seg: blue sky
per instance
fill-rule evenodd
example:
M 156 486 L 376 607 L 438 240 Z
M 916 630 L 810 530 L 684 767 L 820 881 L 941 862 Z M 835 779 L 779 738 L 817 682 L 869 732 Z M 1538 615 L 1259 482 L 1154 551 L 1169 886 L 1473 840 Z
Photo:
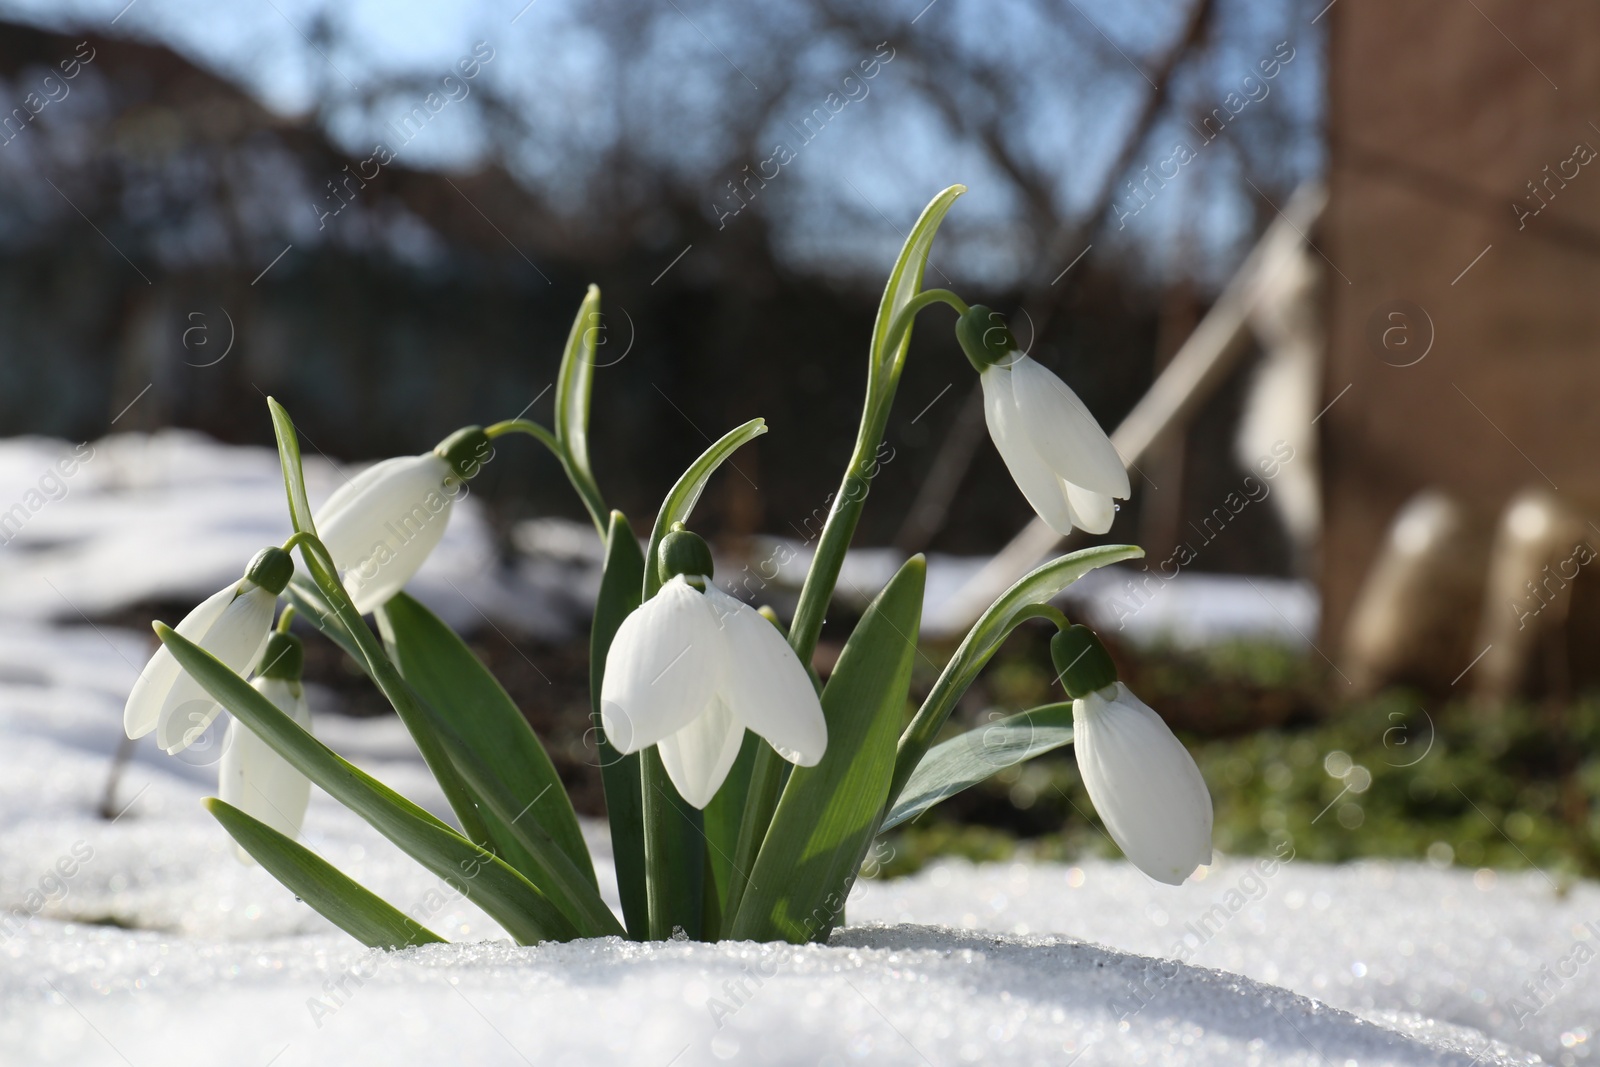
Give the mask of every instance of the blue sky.
M 646 26 L 637 62 L 597 34 L 577 0 L 479 0 L 453 4 L 304 0 L 234 0 L 226 5 L 150 0 L 22 0 L 0 7 L 10 17 L 55 28 L 77 25 L 162 42 L 246 88 L 272 109 L 289 116 L 320 111 L 333 137 L 354 153 L 366 149 L 384 120 L 404 113 L 412 101 L 403 97 L 375 101 L 366 112 L 348 105 L 360 92 L 394 75 L 441 76 L 481 40 L 495 49 L 482 77 L 515 98 L 540 132 L 511 163 L 518 174 L 556 202 L 581 203 L 585 171 L 571 161 L 618 135 L 649 138 L 663 166 L 688 169 L 721 136 L 722 105 L 770 74 L 742 27 L 722 25 L 727 10 L 685 0 L 663 0 L 663 16 Z M 871 84 L 871 94 L 848 108 L 773 181 L 768 204 L 781 248 L 813 266 L 879 260 L 931 192 L 955 180 L 971 185 L 961 218 L 989 237 L 969 244 L 962 270 L 1000 282 L 1021 271 L 1006 235 L 1019 217 L 1008 187 L 974 145 L 957 136 L 891 62 Z M 1077 208 L 1090 196 L 1149 87 L 1137 62 L 1158 53 L 1177 26 L 1182 6 L 1150 1 L 1075 0 L 1067 16 L 1075 50 L 1114 48 L 1128 57 L 1093 79 L 1073 80 L 1074 56 L 1035 50 L 1043 31 L 1029 7 L 978 0 L 897 0 L 886 9 L 1002 61 L 1015 57 L 1016 76 L 1038 84 L 1029 112 L 1015 117 L 1032 150 L 1059 179 L 1059 202 Z M 1319 173 L 1323 70 L 1320 29 L 1309 21 L 1317 12 L 1298 3 L 1244 4 L 1225 10 L 1211 59 L 1187 73 L 1179 89 L 1194 107 L 1224 98 L 1279 41 L 1292 40 L 1296 58 L 1270 86 L 1300 132 L 1286 150 L 1285 169 L 1301 175 Z M 1212 146 L 1117 236 L 1158 274 L 1172 269 L 1172 249 L 1186 242 L 1203 274 L 1219 281 L 1242 254 L 1254 209 L 1231 154 Z M 861 59 L 822 39 L 801 57 L 801 76 L 772 118 L 773 137 L 816 104 Z M 467 108 L 459 118 L 431 123 L 400 155 L 411 166 L 465 169 L 485 150 L 483 131 Z M 616 85 L 621 78 L 647 98 L 670 102 L 677 120 L 635 127 L 617 109 Z M 1199 139 L 1169 121 L 1140 160 L 1152 165 L 1168 156 L 1175 138 Z M 319 18 L 332 21 L 336 43 L 318 49 L 311 41 Z M 865 226 L 806 223 L 839 216 L 845 209 L 869 220 Z M 717 187 L 706 189 L 707 214 L 716 212 Z M 766 19 L 789 17 L 782 5 L 764 10 Z

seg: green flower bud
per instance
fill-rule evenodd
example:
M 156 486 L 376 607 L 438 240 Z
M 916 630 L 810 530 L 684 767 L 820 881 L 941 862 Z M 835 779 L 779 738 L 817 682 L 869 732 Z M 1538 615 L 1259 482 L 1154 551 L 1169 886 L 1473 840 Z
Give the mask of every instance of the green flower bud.
M 1054 667 L 1069 696 L 1078 699 L 1118 682 L 1117 671 L 1106 649 L 1094 632 L 1084 625 L 1073 625 L 1060 631 L 1052 638 L 1050 648 Z
M 303 667 L 303 646 L 301 640 L 292 634 L 274 631 L 270 635 L 257 672 L 260 677 L 280 679 L 297 683 L 301 678 Z
M 479 472 L 491 456 L 493 450 L 490 440 L 480 426 L 468 426 L 455 431 L 435 447 L 434 453 L 447 461 L 454 472 L 464 480 L 469 480 Z
M 1008 363 L 1019 348 L 1002 315 L 983 305 L 973 305 L 957 319 L 956 330 L 957 337 L 969 361 L 979 373 L 996 364 Z
M 289 553 L 278 547 L 273 546 L 262 549 L 252 558 L 245 571 L 244 577 L 260 587 L 276 595 L 281 594 L 294 573 L 294 563 Z
M 713 563 L 711 551 L 704 539 L 687 529 L 680 523 L 676 523 L 671 530 L 661 541 L 658 551 L 658 574 L 663 584 L 678 575 L 711 577 L 713 573 Z

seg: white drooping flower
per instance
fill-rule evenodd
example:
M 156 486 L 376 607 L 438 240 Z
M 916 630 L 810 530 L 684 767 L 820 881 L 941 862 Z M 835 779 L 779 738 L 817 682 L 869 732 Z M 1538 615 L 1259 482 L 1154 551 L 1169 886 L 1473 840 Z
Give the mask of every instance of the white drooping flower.
M 826 721 L 811 678 L 779 631 L 756 611 L 705 581 L 703 594 L 681 573 L 667 581 L 656 595 L 623 620 L 609 649 L 601 692 L 602 723 L 609 741 L 624 755 L 656 745 L 668 776 L 688 803 L 704 809 L 724 781 L 741 746 L 745 727 L 765 738 L 784 759 L 802 766 L 814 766 L 822 759 L 827 743 Z
M 288 553 L 275 547 L 259 552 L 247 569 L 245 577 L 203 601 L 175 627 L 176 632 L 205 650 L 237 673 L 244 674 L 255 667 L 267 642 L 277 599 L 294 567 Z M 128 738 L 138 738 L 156 730 L 158 744 L 171 755 L 183 750 L 199 738 L 221 710 L 219 705 L 192 676 L 183 670 L 164 644 L 151 657 L 133 686 L 125 706 L 124 723 Z
M 493 456 L 490 440 L 479 427 L 467 427 L 452 434 L 428 454 L 387 459 L 364 470 L 332 494 L 315 513 L 312 523 L 335 563 L 357 610 L 366 615 L 404 588 L 443 537 L 454 500 L 464 491 L 465 483 Z
M 1016 484 L 1040 518 L 1063 537 L 1076 527 L 1098 534 L 1110 530 L 1115 514 L 1114 498 L 1126 499 L 1131 493 L 1127 472 L 1113 445 L 1082 401 L 1060 378 L 1022 352 L 1013 351 L 980 372 L 988 430 Z
M 236 717 L 229 724 L 219 768 L 219 798 L 286 836 L 297 837 L 309 802 L 310 781 Z M 313 726 L 301 683 L 284 677 L 264 676 L 253 680 L 254 688 L 309 732 Z M 235 843 L 235 852 L 243 862 L 254 862 L 247 852 Z
M 1133 863 L 1152 878 L 1171 885 L 1181 885 L 1198 866 L 1211 863 L 1213 811 L 1210 795 L 1193 758 L 1160 716 L 1130 692 L 1125 684 L 1118 681 L 1078 698 L 1073 702 L 1074 750 L 1084 784 L 1111 837 Z

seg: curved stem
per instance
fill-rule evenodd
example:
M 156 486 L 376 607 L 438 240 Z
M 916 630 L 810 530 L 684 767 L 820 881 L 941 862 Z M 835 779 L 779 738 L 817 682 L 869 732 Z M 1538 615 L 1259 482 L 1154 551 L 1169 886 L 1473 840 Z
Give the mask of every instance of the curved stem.
M 869 368 L 866 396 L 856 442 L 839 488 L 834 497 L 803 586 L 788 636 L 789 643 L 808 672 L 826 613 L 871 482 L 878 469 L 877 454 L 883 439 L 903 360 L 895 356 L 918 312 L 940 301 L 965 314 L 968 305 L 948 290 L 936 289 L 917 293 L 897 314 L 886 337 L 887 344 L 875 357 Z M 758 746 L 736 849 L 728 914 L 736 914 L 743 885 L 763 842 L 786 780 L 783 760 L 768 744 Z M 891 353 L 892 363 L 886 368 L 880 367 L 881 352 Z
M 805 580 L 790 631 L 790 643 L 803 665 L 810 663 L 843 562 L 864 505 L 872 477 L 877 473 L 876 453 L 882 441 L 899 377 L 900 364 L 898 360 L 891 368 L 886 383 L 880 383 L 877 366 L 869 375 L 868 391 L 855 447 L 817 544 L 813 562 Z M 884 352 L 894 353 L 903 341 L 917 313 L 935 303 L 945 303 L 964 314 L 969 307 L 949 290 L 933 289 L 916 294 L 897 315 L 890 328 Z
M 278 633 L 288 633 L 293 620 L 296 614 L 296 610 L 292 604 L 289 604 L 284 607 L 280 615 L 276 627 Z
M 290 552 L 304 543 L 307 539 L 315 536 L 314 532 L 309 530 L 303 530 L 293 534 L 285 541 L 281 547 L 283 551 Z
M 368 674 L 397 713 L 416 743 L 429 770 L 433 774 L 462 825 L 464 836 L 486 850 L 494 851 L 493 839 L 470 791 L 439 741 L 416 696 L 354 606 L 341 581 L 331 553 L 315 534 L 304 530 L 295 537 L 310 575 L 340 624 L 365 659 Z
M 980 620 L 969 633 L 945 667 L 898 743 L 895 767 L 884 811 L 891 810 L 907 782 L 962 697 L 985 665 L 1016 627 L 1031 618 L 1042 618 L 1054 623 L 1058 630 L 1065 630 L 1070 623 L 1059 609 L 1047 603 L 1029 605 L 1015 612 L 1000 632 L 992 636 L 980 635 L 986 620 Z
M 492 440 L 509 433 L 523 433 L 538 440 L 560 462 L 569 481 L 582 500 L 602 540 L 606 538 L 609 512 L 596 484 L 578 471 L 553 433 L 538 423 L 524 419 L 512 419 L 491 425 L 483 432 Z

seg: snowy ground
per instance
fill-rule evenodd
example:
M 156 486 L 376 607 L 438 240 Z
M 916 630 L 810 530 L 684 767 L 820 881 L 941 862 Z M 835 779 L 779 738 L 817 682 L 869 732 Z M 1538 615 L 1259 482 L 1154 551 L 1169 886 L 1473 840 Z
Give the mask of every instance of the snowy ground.
M 215 776 L 204 752 L 173 760 L 144 744 L 116 790 L 112 821 L 98 816 L 125 695 L 151 638 L 42 609 L 0 612 L 0 1064 L 629 1064 L 774 1063 L 991 1064 L 1454 1064 L 1591 1063 L 1600 1025 L 1600 885 L 1556 886 L 1538 872 L 1510 875 L 1403 864 L 1319 866 L 1292 860 L 1224 859 L 1181 890 L 1153 884 L 1123 863 L 939 865 L 909 879 L 858 886 L 846 926 L 827 947 L 595 943 L 514 948 L 470 903 L 440 898 L 436 883 L 326 796 L 314 795 L 305 839 L 335 863 L 458 944 L 387 955 L 359 948 L 259 871 L 236 863 L 223 833 L 198 806 Z M 318 730 L 334 747 L 432 809 L 443 807 L 395 721 L 322 717 Z M 28 522 L 29 553 L 59 566 L 49 573 L 87 599 L 95 590 L 60 557 L 78 537 L 84 560 L 115 556 L 115 531 L 154 490 L 126 491 L 130 499 L 90 545 L 80 527 L 51 529 L 45 508 Z M 0 590 L 26 605 L 28 573 L 13 544 L 0 548 Z M 595 839 L 603 880 L 610 878 L 603 839 Z M 249 548 L 262 531 L 245 523 Z

